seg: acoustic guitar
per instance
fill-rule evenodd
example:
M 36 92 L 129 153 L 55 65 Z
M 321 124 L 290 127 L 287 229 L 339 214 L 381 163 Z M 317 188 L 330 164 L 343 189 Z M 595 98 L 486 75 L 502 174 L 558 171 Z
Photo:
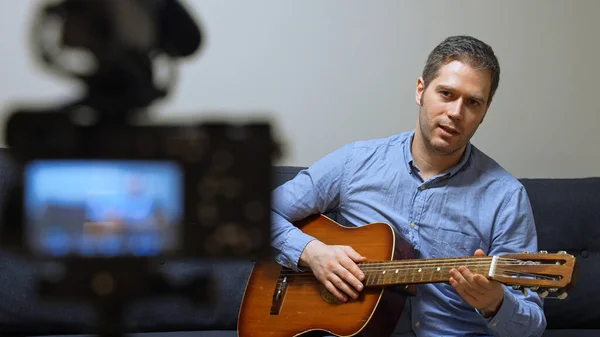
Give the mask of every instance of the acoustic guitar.
M 280 265 L 273 260 L 257 261 L 247 283 L 238 318 L 238 337 L 291 337 L 311 333 L 325 332 L 330 335 L 375 337 L 390 336 L 402 313 L 406 297 L 416 295 L 416 284 L 440 282 L 449 282 L 449 270 L 464 265 L 474 272 L 484 275 L 488 278 L 523 291 L 537 291 L 541 297 L 549 296 L 565 299 L 568 290 L 575 285 L 577 262 L 575 257 L 563 251 L 553 254 L 542 251 L 535 253 L 507 254 L 499 256 L 415 259 L 413 247 L 386 223 L 374 223 L 359 227 L 345 227 L 322 215 L 314 215 L 295 224 L 306 233 L 329 245 L 349 245 L 368 259 L 358 265 L 365 275 L 364 288 L 356 300 L 351 298 L 345 303 L 337 300 L 310 271 L 296 272 Z

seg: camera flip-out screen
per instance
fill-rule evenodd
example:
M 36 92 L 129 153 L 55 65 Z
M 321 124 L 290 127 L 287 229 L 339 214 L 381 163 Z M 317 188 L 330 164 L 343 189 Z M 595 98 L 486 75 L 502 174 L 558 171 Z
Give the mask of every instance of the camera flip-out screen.
M 183 174 L 177 163 L 156 161 L 135 161 L 55 160 L 39 160 L 28 163 L 25 170 L 24 207 L 26 240 L 32 252 L 38 256 L 53 257 L 73 256 L 84 257 L 111 257 L 138 256 L 143 257 L 158 256 L 178 249 L 181 245 L 182 223 L 184 209 Z

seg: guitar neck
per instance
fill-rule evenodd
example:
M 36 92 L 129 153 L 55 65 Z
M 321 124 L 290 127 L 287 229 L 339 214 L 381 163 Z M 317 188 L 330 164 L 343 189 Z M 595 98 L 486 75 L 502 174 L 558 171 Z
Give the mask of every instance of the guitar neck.
M 467 267 L 471 272 L 481 274 L 491 278 L 494 273 L 497 262 L 497 257 L 472 257 L 429 259 L 390 261 L 368 262 L 358 264 L 365 275 L 365 286 L 383 286 L 409 284 L 430 283 L 448 282 L 450 277 L 449 273 L 452 268 Z

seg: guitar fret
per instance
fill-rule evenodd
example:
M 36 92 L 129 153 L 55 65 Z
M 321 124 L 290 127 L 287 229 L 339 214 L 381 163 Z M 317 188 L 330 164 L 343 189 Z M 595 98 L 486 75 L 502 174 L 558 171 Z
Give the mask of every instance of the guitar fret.
M 371 278 L 372 274 L 371 272 L 367 272 L 366 274 L 365 272 L 366 276 L 365 281 L 366 285 L 370 285 L 371 283 Z

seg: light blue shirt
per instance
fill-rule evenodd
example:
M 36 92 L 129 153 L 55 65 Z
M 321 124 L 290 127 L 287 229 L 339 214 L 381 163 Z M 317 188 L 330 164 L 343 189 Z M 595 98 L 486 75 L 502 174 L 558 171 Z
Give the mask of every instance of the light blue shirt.
M 314 214 L 337 211 L 352 224 L 361 225 L 377 222 L 387 222 L 413 245 L 418 258 L 430 258 L 472 256 L 479 247 L 489 256 L 526 251 L 537 252 L 537 235 L 529 199 L 522 184 L 497 163 L 470 143 L 460 162 L 449 170 L 423 182 L 410 151 L 414 130 L 386 138 L 355 142 L 344 146 L 321 159 L 273 192 L 272 225 L 273 246 L 278 250 L 276 261 L 297 271 L 299 258 L 305 246 L 314 238 L 302 232 L 290 223 Z M 526 296 L 510 287 L 505 287 L 504 301 L 494 317 L 486 318 L 462 299 L 449 283 L 418 285 L 417 295 L 409 299 L 395 336 L 462 336 L 469 334 L 486 336 L 541 336 L 546 326 L 541 298 L 530 290 Z

